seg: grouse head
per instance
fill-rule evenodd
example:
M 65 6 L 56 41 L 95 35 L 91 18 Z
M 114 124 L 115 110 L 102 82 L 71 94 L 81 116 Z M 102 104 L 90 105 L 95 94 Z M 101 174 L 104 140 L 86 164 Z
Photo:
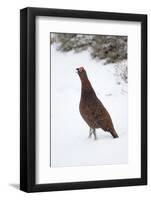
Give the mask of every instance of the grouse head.
M 81 80 L 87 79 L 87 75 L 85 70 L 84 67 L 78 67 L 80 68 L 76 68 L 78 75 L 79 75 Z

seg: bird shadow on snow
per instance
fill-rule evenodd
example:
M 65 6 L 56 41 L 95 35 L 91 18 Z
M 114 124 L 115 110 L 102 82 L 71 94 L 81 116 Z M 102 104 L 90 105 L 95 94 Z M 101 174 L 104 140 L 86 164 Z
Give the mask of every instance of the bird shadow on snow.
M 119 141 L 125 137 L 126 135 L 126 134 L 121 132 L 119 135 L 118 133 L 119 137 L 117 138 L 113 138 L 111 134 L 108 132 L 104 132 L 100 130 L 98 130 L 96 131 L 97 137 L 97 138 L 95 141 L 93 134 L 90 138 L 87 134 L 87 137 L 85 137 L 84 136 L 83 141 L 86 141 L 90 143 L 93 142 L 102 142 L 100 141 L 106 142 Z
M 109 140 L 113 140 L 113 137 L 109 134 L 111 133 L 104 133 L 96 132 L 97 136 L 97 139 L 95 140 L 93 135 L 90 137 L 88 136 L 83 139 L 85 141 L 95 141 L 96 142 L 102 140 L 107 140 L 105 141 Z

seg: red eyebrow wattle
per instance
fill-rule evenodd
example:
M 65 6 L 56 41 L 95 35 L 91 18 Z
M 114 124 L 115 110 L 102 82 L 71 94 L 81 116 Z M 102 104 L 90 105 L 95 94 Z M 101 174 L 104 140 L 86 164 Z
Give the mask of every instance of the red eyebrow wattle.
M 84 67 L 82 65 L 79 69 L 80 71 L 84 70 Z

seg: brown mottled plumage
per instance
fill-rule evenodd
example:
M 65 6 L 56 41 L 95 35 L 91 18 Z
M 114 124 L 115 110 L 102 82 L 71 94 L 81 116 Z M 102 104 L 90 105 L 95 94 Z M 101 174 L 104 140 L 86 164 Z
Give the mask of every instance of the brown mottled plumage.
M 81 115 L 90 128 L 89 136 L 90 138 L 93 133 L 96 140 L 96 133 L 95 129 L 100 128 L 104 130 L 105 131 L 110 132 L 113 137 L 113 138 L 117 138 L 118 136 L 115 130 L 113 125 L 112 120 L 108 112 L 105 108 L 101 102 L 97 97 L 93 88 L 89 80 L 88 79 L 85 69 L 82 67 L 76 69 L 81 81 L 81 86 L 82 84 L 81 91 L 81 98 L 79 108 Z

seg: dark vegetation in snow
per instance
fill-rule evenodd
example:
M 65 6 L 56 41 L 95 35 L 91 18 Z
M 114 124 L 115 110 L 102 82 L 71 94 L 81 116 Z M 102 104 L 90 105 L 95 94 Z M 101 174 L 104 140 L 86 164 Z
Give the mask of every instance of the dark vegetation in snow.
M 79 34 L 58 33 L 54 34 L 51 34 L 51 43 L 56 43 L 57 45 L 57 50 L 64 52 L 67 52 L 72 50 L 75 52 L 80 52 L 85 50 L 89 50 L 90 53 L 92 58 L 97 59 L 106 59 L 107 64 L 108 63 L 115 63 L 122 60 L 127 59 L 127 36 L 120 36 L 100 35 L 89 35 Z
M 116 65 L 115 76 L 120 76 L 123 81 L 127 83 L 128 78 L 127 67 L 127 62 L 125 62 L 127 59 L 127 36 L 123 36 L 105 35 L 93 35 L 81 34 L 61 33 L 51 33 L 50 39 L 51 43 L 56 45 L 56 49 L 59 51 L 64 52 L 68 52 L 72 51 L 76 53 L 79 53 L 87 50 L 90 54 L 92 59 L 99 60 L 103 60 L 105 65 L 106 64 L 111 63 L 115 63 Z M 122 63 L 124 60 L 124 64 Z

